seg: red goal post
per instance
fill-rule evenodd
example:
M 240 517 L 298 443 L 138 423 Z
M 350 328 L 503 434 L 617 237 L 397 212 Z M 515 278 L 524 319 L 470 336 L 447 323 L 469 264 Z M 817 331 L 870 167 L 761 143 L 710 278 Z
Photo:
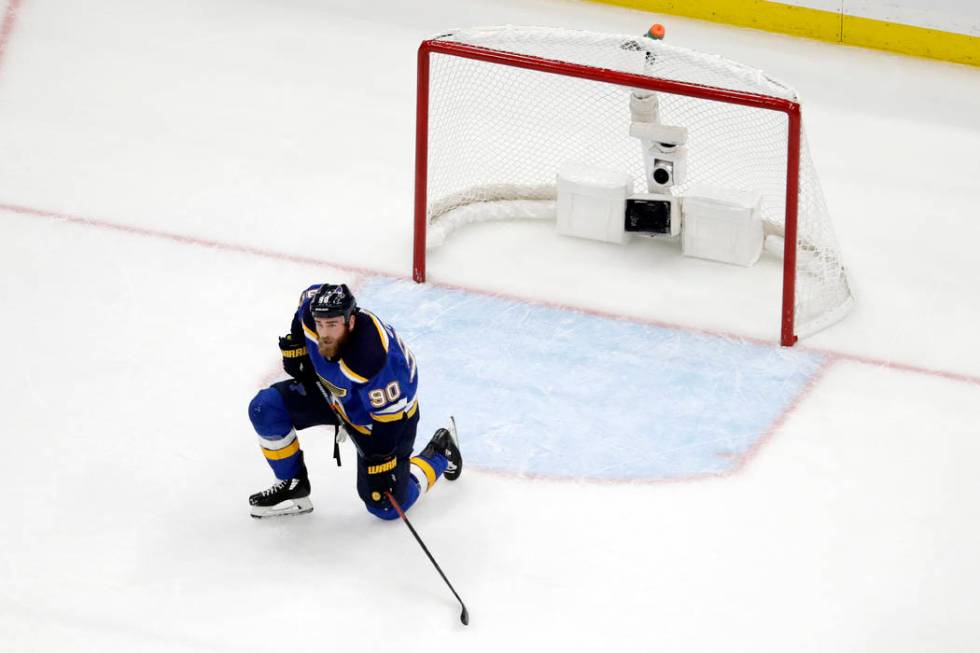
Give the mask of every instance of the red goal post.
M 423 41 L 418 49 L 414 228 L 413 279 L 420 283 L 426 280 L 426 240 L 429 227 L 430 191 L 430 72 L 433 55 L 480 62 L 508 69 L 518 69 L 615 85 L 629 89 L 640 89 L 677 96 L 780 113 L 785 115 L 787 122 L 785 141 L 785 192 L 782 230 L 783 244 L 783 266 L 780 344 L 791 347 L 799 338 L 796 330 L 798 226 L 801 153 L 803 140 L 800 104 L 794 99 L 699 83 L 589 65 L 579 62 L 543 57 L 513 50 L 466 42 L 454 33 Z M 840 313 L 829 324 L 840 318 L 852 302 L 841 265 L 840 272 L 846 297 L 835 310 Z M 588 34 L 541 28 L 507 28 L 490 28 L 507 31 L 526 29 L 546 34 Z M 637 38 L 633 40 L 659 53 L 665 44 Z M 839 261 L 834 250 L 834 262 Z

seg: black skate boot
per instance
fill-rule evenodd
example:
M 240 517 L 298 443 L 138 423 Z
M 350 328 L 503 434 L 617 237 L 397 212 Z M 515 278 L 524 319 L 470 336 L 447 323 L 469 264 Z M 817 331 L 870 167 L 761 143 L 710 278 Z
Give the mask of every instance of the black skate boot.
M 255 518 L 262 518 L 309 513 L 314 509 L 309 497 L 311 489 L 305 465 L 301 462 L 300 474 L 295 478 L 277 481 L 274 485 L 267 489 L 250 496 L 251 516 Z
M 443 475 L 448 481 L 453 481 L 459 478 L 462 470 L 463 464 L 459 448 L 455 420 L 451 416 L 449 428 L 441 428 L 437 430 L 430 441 L 419 455 L 423 457 L 431 457 L 436 454 L 443 454 L 449 463 Z

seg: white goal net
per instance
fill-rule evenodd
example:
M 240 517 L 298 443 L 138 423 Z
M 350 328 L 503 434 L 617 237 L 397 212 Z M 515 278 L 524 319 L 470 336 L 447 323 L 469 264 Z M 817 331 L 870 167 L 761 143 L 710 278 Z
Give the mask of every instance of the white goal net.
M 545 28 L 493 27 L 452 31 L 425 42 L 420 50 L 419 152 L 417 156 L 416 279 L 424 278 L 425 244 L 439 245 L 456 226 L 470 221 L 519 217 L 553 217 L 557 170 L 566 161 L 582 161 L 631 174 L 637 192 L 647 191 L 643 154 L 636 138 L 630 135 L 631 97 L 655 95 L 659 122 L 687 128 L 687 176 L 669 190 L 680 197 L 691 187 L 707 186 L 762 193 L 761 212 L 770 238 L 797 237 L 787 247 L 781 332 L 783 345 L 828 326 L 846 313 L 852 298 L 820 184 L 808 151 L 795 90 L 751 67 L 647 38 Z

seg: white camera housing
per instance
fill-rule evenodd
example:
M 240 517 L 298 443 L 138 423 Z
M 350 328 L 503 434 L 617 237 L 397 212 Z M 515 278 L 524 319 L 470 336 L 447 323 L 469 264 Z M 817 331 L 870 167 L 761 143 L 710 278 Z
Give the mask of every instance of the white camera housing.
M 578 162 L 566 162 L 557 173 L 556 227 L 560 234 L 619 244 L 624 244 L 630 240 L 632 234 L 626 232 L 624 224 L 627 197 L 633 190 L 633 177 L 623 171 L 601 168 Z
M 648 191 L 652 193 L 669 193 L 673 185 L 682 184 L 686 180 L 687 160 L 687 152 L 686 143 L 689 131 L 685 127 L 662 125 L 657 123 L 633 122 L 630 127 L 630 135 L 639 139 L 642 143 Z
M 744 266 L 752 266 L 759 259 L 764 243 L 764 229 L 761 214 L 762 193 L 755 191 L 748 191 L 702 186 L 690 188 L 683 196 L 681 209 L 683 219 L 682 250 L 685 255 Z

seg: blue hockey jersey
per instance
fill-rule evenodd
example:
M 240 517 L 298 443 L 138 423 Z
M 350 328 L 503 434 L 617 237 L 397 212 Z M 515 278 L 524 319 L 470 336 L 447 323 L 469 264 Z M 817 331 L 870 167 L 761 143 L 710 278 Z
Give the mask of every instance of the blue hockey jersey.
M 305 292 L 293 321 L 293 333 L 301 331 L 307 345 L 307 350 L 320 383 L 327 390 L 331 407 L 346 424 L 352 439 L 362 454 L 370 456 L 391 454 L 400 443 L 402 421 L 415 415 L 418 410 L 417 388 L 418 374 L 416 361 L 409 348 L 393 329 L 370 311 L 358 308 L 354 314 L 354 324 L 333 360 L 327 359 L 318 351 L 315 321 L 308 307 L 318 285 Z

